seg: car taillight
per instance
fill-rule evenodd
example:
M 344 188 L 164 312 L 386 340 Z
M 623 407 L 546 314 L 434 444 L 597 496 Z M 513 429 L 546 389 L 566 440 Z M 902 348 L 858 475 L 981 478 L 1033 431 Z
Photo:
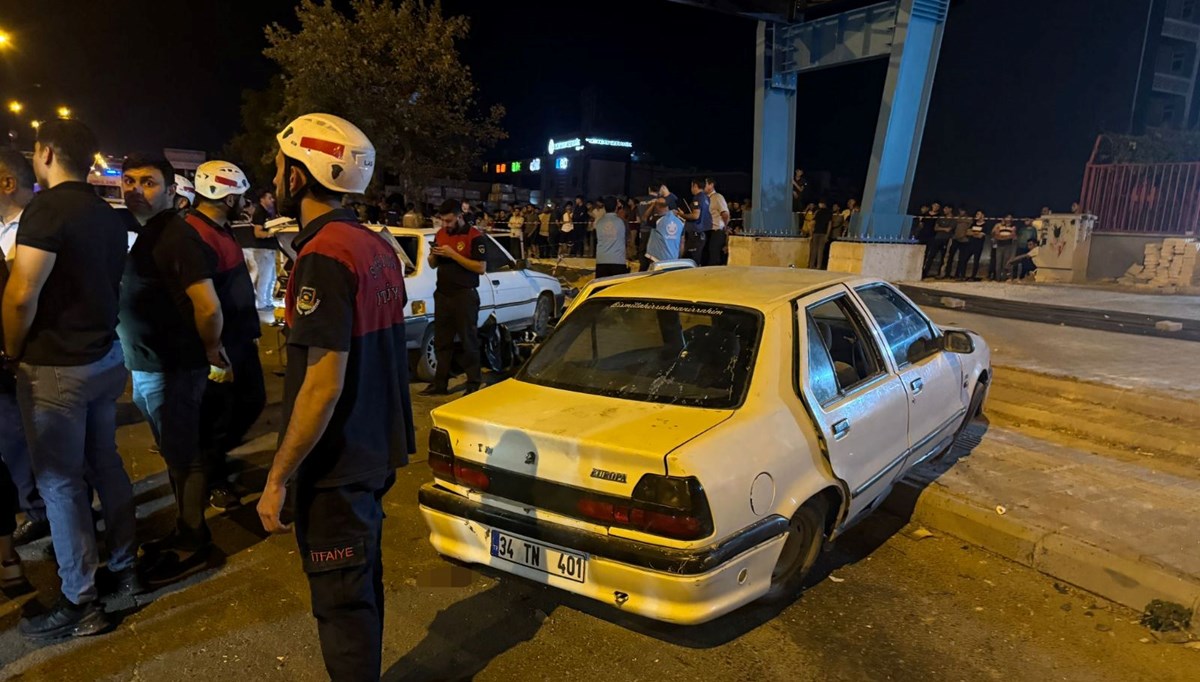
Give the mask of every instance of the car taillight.
M 490 479 L 486 472 L 480 467 L 471 463 L 460 461 L 455 457 L 448 432 L 440 428 L 433 428 L 430 433 L 428 462 L 436 478 L 441 479 L 481 491 L 486 491 L 490 484 Z
M 490 483 L 490 480 L 486 472 L 481 469 L 474 466 L 461 463 L 456 461 L 453 468 L 454 474 L 454 479 L 460 484 L 481 491 L 486 491 Z
M 635 487 L 633 498 L 628 501 L 608 500 L 585 496 L 578 501 L 577 508 L 582 516 L 607 525 L 614 525 L 663 536 L 686 540 L 704 537 L 711 532 L 710 514 L 705 494 L 695 478 L 683 478 L 646 474 Z

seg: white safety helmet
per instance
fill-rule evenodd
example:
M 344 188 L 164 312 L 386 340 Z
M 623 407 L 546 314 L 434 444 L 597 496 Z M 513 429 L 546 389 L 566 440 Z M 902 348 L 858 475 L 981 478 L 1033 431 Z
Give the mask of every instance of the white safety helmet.
M 364 193 L 371 179 L 375 164 L 375 150 L 373 144 L 359 128 L 345 119 L 329 114 L 314 113 L 300 116 L 289 124 L 276 137 L 284 156 L 302 164 L 317 183 L 332 191 L 344 193 Z
M 176 195 L 187 199 L 189 203 L 195 203 L 195 187 L 191 180 L 179 174 L 175 174 L 174 178 L 176 189 Z
M 230 195 L 242 195 L 249 189 L 250 184 L 244 172 L 235 165 L 227 161 L 213 160 L 202 164 L 196 169 L 194 185 L 196 193 L 203 197 L 214 200 L 219 200 Z

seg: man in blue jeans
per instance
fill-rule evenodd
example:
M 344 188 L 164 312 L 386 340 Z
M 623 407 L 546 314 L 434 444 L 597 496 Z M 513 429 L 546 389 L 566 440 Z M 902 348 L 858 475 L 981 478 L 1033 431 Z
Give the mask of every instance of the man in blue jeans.
M 166 465 L 177 511 L 176 527 L 168 536 L 146 545 L 142 579 L 151 588 L 174 581 L 206 568 L 211 551 L 211 536 L 204 517 L 208 504 L 207 464 L 200 449 L 200 413 L 210 365 L 228 366 L 221 341 L 223 322 L 218 298 L 211 278 L 192 282 L 181 277 L 180 263 L 200 257 L 201 244 L 197 234 L 174 209 L 174 169 L 164 156 L 126 156 L 121 168 L 125 204 L 138 223 L 137 238 L 129 253 L 122 281 L 118 332 L 133 385 L 133 400 L 149 423 Z
M 18 505 L 26 519 L 14 529 L 12 540 L 15 545 L 22 545 L 49 535 L 49 523 L 46 517 L 45 505 L 38 491 L 29 459 L 27 443 L 17 402 L 14 383 L 12 387 L 0 385 L 0 457 L 8 470 L 17 493 Z M 17 150 L 0 150 L 0 257 L 10 261 L 15 255 L 16 236 L 23 211 L 34 196 L 35 177 L 28 160 Z
M 23 619 L 18 629 L 29 638 L 40 639 L 93 635 L 107 630 L 112 625 L 98 599 L 96 576 L 99 562 L 88 483 L 98 492 L 107 529 L 108 567 L 120 592 L 137 590 L 133 489 L 116 448 L 116 401 L 125 388 L 126 372 L 116 332 L 120 283 L 127 246 L 125 222 L 84 181 L 99 147 L 91 131 L 78 120 L 62 119 L 46 122 L 39 129 L 33 157 L 34 174 L 43 189 L 25 209 L 17 238 L 17 252 L 3 298 L 4 363 L 17 368 L 17 391 L 37 483 L 46 505 L 63 594 L 49 612 Z

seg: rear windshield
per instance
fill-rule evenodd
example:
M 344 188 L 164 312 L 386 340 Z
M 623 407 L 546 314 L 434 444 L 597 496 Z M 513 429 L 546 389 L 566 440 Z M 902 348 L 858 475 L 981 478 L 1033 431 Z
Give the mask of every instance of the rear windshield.
M 569 314 L 518 374 L 517 380 L 575 391 L 643 401 L 713 408 L 730 408 L 741 404 L 749 383 L 762 320 L 759 313 L 732 307 L 653 300 L 591 299 Z

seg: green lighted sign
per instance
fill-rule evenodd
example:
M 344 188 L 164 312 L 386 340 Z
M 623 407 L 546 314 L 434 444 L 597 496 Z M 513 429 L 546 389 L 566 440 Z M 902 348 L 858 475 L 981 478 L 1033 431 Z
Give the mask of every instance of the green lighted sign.
M 510 163 L 510 168 L 511 172 L 516 173 L 522 171 L 522 163 L 518 161 Z

